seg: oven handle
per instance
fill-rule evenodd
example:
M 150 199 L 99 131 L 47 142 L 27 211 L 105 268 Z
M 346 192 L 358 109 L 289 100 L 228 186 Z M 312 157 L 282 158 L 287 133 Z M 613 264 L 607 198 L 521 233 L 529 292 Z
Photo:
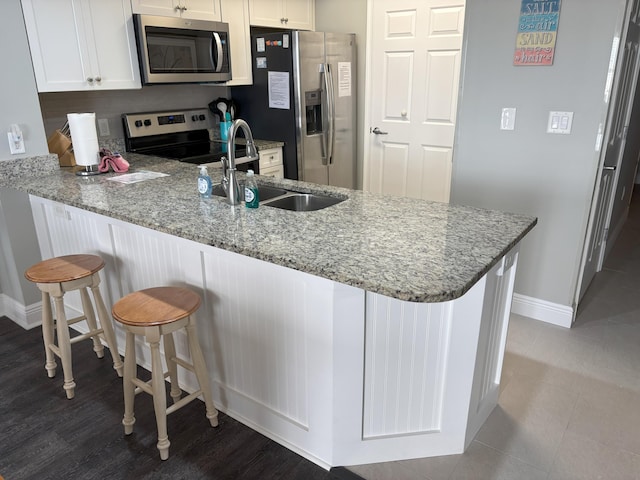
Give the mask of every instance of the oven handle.
M 211 55 L 212 63 L 214 66 L 216 72 L 221 72 L 224 61 L 223 57 L 224 53 L 223 51 L 222 44 L 220 36 L 217 32 L 212 32 L 211 51 Z M 213 54 L 213 46 L 215 40 L 218 62 L 216 63 L 215 58 Z

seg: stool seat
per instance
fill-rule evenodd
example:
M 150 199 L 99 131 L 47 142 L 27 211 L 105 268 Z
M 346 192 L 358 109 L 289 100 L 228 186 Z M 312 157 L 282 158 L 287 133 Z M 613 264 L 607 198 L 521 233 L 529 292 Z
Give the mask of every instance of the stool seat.
M 218 412 L 214 405 L 205 362 L 198 341 L 194 314 L 201 304 L 200 297 L 194 292 L 186 288 L 176 287 L 155 287 L 134 292 L 127 295 L 113 305 L 112 312 L 114 319 L 122 324 L 126 333 L 123 385 L 124 401 L 124 410 L 123 423 L 125 435 L 132 434 L 135 421 L 134 410 L 135 395 L 144 392 L 152 394 L 158 433 L 157 447 L 162 460 L 169 458 L 169 443 L 166 416 L 202 395 L 206 409 L 206 416 L 213 427 L 218 425 Z M 137 377 L 135 335 L 142 335 L 151 347 L 151 379 L 148 383 Z M 194 373 L 200 388 L 183 398 L 178 379 L 178 366 Z M 185 329 L 191 362 L 177 356 L 172 332 Z M 168 375 L 171 382 L 170 394 L 174 403 L 167 408 L 165 379 Z M 162 340 L 164 347 L 165 361 L 168 371 L 164 373 L 161 359 L 160 346 Z
M 34 265 L 25 271 L 25 277 L 29 280 L 35 283 L 61 283 L 75 280 L 89 276 L 97 272 L 103 268 L 105 264 L 102 258 L 96 255 L 83 254 L 56 257 L 45 260 Z
M 55 356 L 61 358 L 64 376 L 63 387 L 69 399 L 73 398 L 76 384 L 73 378 L 71 351 L 71 345 L 89 338 L 93 341 L 95 354 L 100 358 L 104 358 L 104 347 L 101 342 L 102 337 L 108 346 L 113 360 L 113 367 L 122 377 L 123 365 L 118 352 L 114 330 L 99 289 L 100 279 L 99 273 L 105 266 L 104 260 L 99 255 L 83 254 L 56 257 L 39 262 L 25 271 L 25 278 L 35 283 L 42 293 L 42 328 L 46 359 L 45 368 L 52 379 L 55 375 L 57 366 Z M 83 315 L 67 320 L 63 299 L 65 292 L 78 291 L 82 305 Z M 69 325 L 86 320 L 89 332 L 70 338 Z M 91 289 L 100 326 L 98 327 L 95 313 L 88 292 Z M 52 297 L 55 307 L 56 317 L 54 321 L 51 305 Z
M 201 303 L 200 297 L 189 289 L 178 287 L 156 287 L 134 292 L 120 299 L 113 307 L 112 314 L 116 320 L 126 325 L 135 326 L 158 326 L 168 324 L 189 316 L 197 310 Z

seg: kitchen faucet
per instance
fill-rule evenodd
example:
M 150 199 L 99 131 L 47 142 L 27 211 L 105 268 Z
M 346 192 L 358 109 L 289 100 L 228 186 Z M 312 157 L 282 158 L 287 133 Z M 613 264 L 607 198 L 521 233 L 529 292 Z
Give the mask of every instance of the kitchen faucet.
M 229 204 L 234 205 L 240 204 L 241 199 L 239 186 L 237 181 L 236 172 L 235 141 L 238 129 L 242 129 L 246 140 L 246 156 L 241 159 L 248 161 L 254 161 L 259 159 L 258 153 L 254 143 L 252 132 L 247 122 L 241 119 L 236 119 L 231 124 L 228 130 L 227 147 L 228 158 L 222 157 L 223 176 L 222 181 L 222 185 L 227 197 Z

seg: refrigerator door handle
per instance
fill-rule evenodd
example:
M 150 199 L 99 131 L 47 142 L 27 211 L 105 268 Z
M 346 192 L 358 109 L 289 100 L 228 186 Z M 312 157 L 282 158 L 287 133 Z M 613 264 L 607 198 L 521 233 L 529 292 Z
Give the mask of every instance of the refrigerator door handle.
M 324 69 L 325 88 L 327 93 L 326 97 L 327 101 L 328 122 L 327 155 L 328 165 L 333 163 L 332 159 L 335 139 L 335 103 L 333 79 L 332 77 L 330 64 L 326 62 Z
M 216 72 L 220 72 L 224 63 L 223 52 L 221 40 L 219 33 L 213 32 L 211 44 L 211 60 Z M 213 49 L 214 41 L 215 41 L 217 56 L 213 56 Z M 218 61 L 216 65 L 216 57 Z

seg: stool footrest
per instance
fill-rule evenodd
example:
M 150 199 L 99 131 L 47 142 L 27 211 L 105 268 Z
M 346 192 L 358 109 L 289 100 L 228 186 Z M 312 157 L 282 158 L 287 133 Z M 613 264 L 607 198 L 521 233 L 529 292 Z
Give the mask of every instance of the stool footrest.
M 81 316 L 70 319 L 69 319 L 66 321 L 67 325 L 71 325 L 79 322 L 87 320 L 87 318 L 85 315 L 81 315 Z
M 132 379 L 133 383 L 138 386 L 135 390 L 136 395 L 144 391 L 149 394 L 153 396 L 152 389 L 152 380 L 144 381 L 136 377 Z M 163 377 L 166 378 L 169 376 L 170 372 L 164 372 Z
M 192 371 L 190 372 L 195 373 L 195 369 L 194 369 L 193 365 L 180 358 L 176 357 L 172 357 L 170 360 L 181 366 L 187 370 Z
M 79 335 L 70 339 L 70 344 L 74 344 L 100 334 L 103 334 L 104 330 L 102 329 L 96 329 L 98 330 L 93 330 L 84 334 Z
M 178 401 L 174 403 L 166 409 L 166 413 L 169 414 L 174 412 L 198 397 L 202 392 L 201 388 L 200 389 L 182 398 Z

